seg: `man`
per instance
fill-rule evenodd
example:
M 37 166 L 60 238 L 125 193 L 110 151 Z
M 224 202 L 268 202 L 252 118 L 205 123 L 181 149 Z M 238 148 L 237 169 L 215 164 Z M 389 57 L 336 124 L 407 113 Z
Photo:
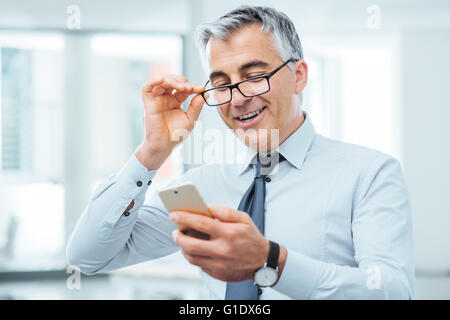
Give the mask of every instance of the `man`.
M 87 274 L 111 270 L 168 255 L 180 249 L 190 263 L 199 267 L 211 298 L 220 299 L 412 299 L 414 282 L 411 214 L 407 191 L 399 162 L 390 156 L 374 150 L 329 139 L 316 133 L 308 114 L 302 111 L 299 98 L 307 82 L 307 65 L 304 61 L 300 41 L 292 23 L 286 15 L 270 8 L 242 6 L 214 22 L 199 27 L 197 34 L 200 48 L 209 76 L 208 86 L 192 84 L 182 76 L 169 76 L 148 82 L 142 87 L 146 132 L 144 140 L 120 172 L 98 188 L 79 220 L 68 244 L 67 259 Z M 248 146 L 249 158 L 244 165 L 208 164 L 188 171 L 172 185 L 189 180 L 196 185 L 215 219 L 184 212 L 167 212 L 157 195 L 152 194 L 144 205 L 147 187 L 161 165 L 180 141 L 173 138 L 180 129 L 191 131 L 205 102 L 216 107 L 222 120 Z M 209 234 L 209 240 L 195 238 L 178 231 L 175 223 Z M 267 160 L 274 156 L 281 161 L 265 171 Z M 195 95 L 186 112 L 180 106 L 191 94 Z

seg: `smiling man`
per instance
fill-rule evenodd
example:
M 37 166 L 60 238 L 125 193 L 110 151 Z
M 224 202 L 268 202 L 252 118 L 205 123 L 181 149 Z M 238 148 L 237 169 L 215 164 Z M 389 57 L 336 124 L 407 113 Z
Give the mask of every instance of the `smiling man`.
M 277 47 L 286 45 L 272 33 L 261 32 L 261 25 L 254 23 L 245 25 L 234 31 L 232 36 L 211 37 L 206 31 L 199 34 L 199 41 L 205 53 L 206 68 L 210 70 L 208 93 L 210 97 L 205 101 L 210 105 L 218 105 L 217 109 L 225 124 L 231 129 L 254 129 L 246 133 L 249 139 L 247 143 L 255 149 L 272 144 L 276 146 L 297 130 L 303 121 L 303 116 L 299 105 L 298 96 L 305 87 L 307 80 L 307 66 L 304 61 L 298 36 L 293 40 L 291 45 L 295 51 L 280 53 Z M 276 130 L 280 133 L 279 141 L 270 142 L 270 134 L 272 130 Z M 285 31 L 291 33 L 293 37 L 296 36 L 294 29 Z M 234 87 L 225 87 L 234 83 Z M 267 135 L 260 136 L 261 132 Z
M 303 57 L 300 41 L 293 24 L 285 14 L 270 8 L 243 6 L 208 24 L 200 26 L 197 31 L 199 46 L 209 78 L 206 87 L 190 83 L 185 77 L 174 75 L 148 81 L 142 88 L 146 131 L 144 140 L 121 170 L 98 188 L 79 220 L 67 247 L 67 262 L 78 266 L 87 275 L 119 268 L 168 255 L 180 249 L 190 263 L 199 267 L 212 299 L 412 299 L 414 294 L 414 278 L 411 213 L 407 190 L 399 162 L 390 156 L 375 150 L 330 139 L 317 134 L 308 113 L 301 110 L 301 96 L 307 82 L 308 69 Z M 148 186 L 161 165 L 181 140 L 173 138 L 179 130 L 191 131 L 205 103 L 216 108 L 224 123 L 248 146 L 249 154 L 246 163 L 233 165 L 218 164 L 204 165 L 188 171 L 171 186 L 188 180 L 197 186 L 215 219 L 181 211 L 168 213 L 156 194 L 146 194 Z M 209 234 L 209 239 L 197 239 L 177 230 L 176 223 Z M 180 105 L 191 95 L 195 95 L 185 112 Z

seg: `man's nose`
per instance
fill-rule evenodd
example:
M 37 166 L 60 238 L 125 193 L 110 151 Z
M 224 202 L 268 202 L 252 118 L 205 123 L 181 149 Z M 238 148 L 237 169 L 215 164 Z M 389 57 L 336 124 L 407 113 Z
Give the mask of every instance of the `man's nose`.
M 240 92 L 238 88 L 233 88 L 232 91 L 232 100 L 231 102 L 232 106 L 240 106 L 244 105 L 247 101 L 251 99 L 252 98 L 246 97 Z

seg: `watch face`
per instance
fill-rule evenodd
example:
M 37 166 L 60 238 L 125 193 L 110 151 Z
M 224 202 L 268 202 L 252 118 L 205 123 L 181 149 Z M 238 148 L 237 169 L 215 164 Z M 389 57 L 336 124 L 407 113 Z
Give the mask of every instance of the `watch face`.
M 266 287 L 271 286 L 277 281 L 278 277 L 278 273 L 275 269 L 268 267 L 264 267 L 260 269 L 255 273 L 255 280 L 254 282 L 258 285 L 262 287 Z

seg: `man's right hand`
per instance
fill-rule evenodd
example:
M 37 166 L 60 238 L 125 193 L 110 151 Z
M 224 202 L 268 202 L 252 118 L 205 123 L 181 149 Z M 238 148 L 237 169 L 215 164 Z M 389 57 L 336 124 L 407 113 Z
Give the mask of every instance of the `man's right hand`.
M 198 94 L 204 90 L 204 86 L 189 83 L 185 77 L 173 75 L 170 75 L 158 80 L 149 81 L 142 86 L 142 95 L 144 104 L 145 120 L 145 137 L 143 142 L 137 149 L 135 154 L 137 159 L 149 170 L 153 170 L 160 167 L 170 154 L 175 146 L 182 141 L 193 128 L 203 106 L 205 100 Z M 197 94 L 191 101 L 186 112 L 181 108 L 182 103 L 192 94 Z

